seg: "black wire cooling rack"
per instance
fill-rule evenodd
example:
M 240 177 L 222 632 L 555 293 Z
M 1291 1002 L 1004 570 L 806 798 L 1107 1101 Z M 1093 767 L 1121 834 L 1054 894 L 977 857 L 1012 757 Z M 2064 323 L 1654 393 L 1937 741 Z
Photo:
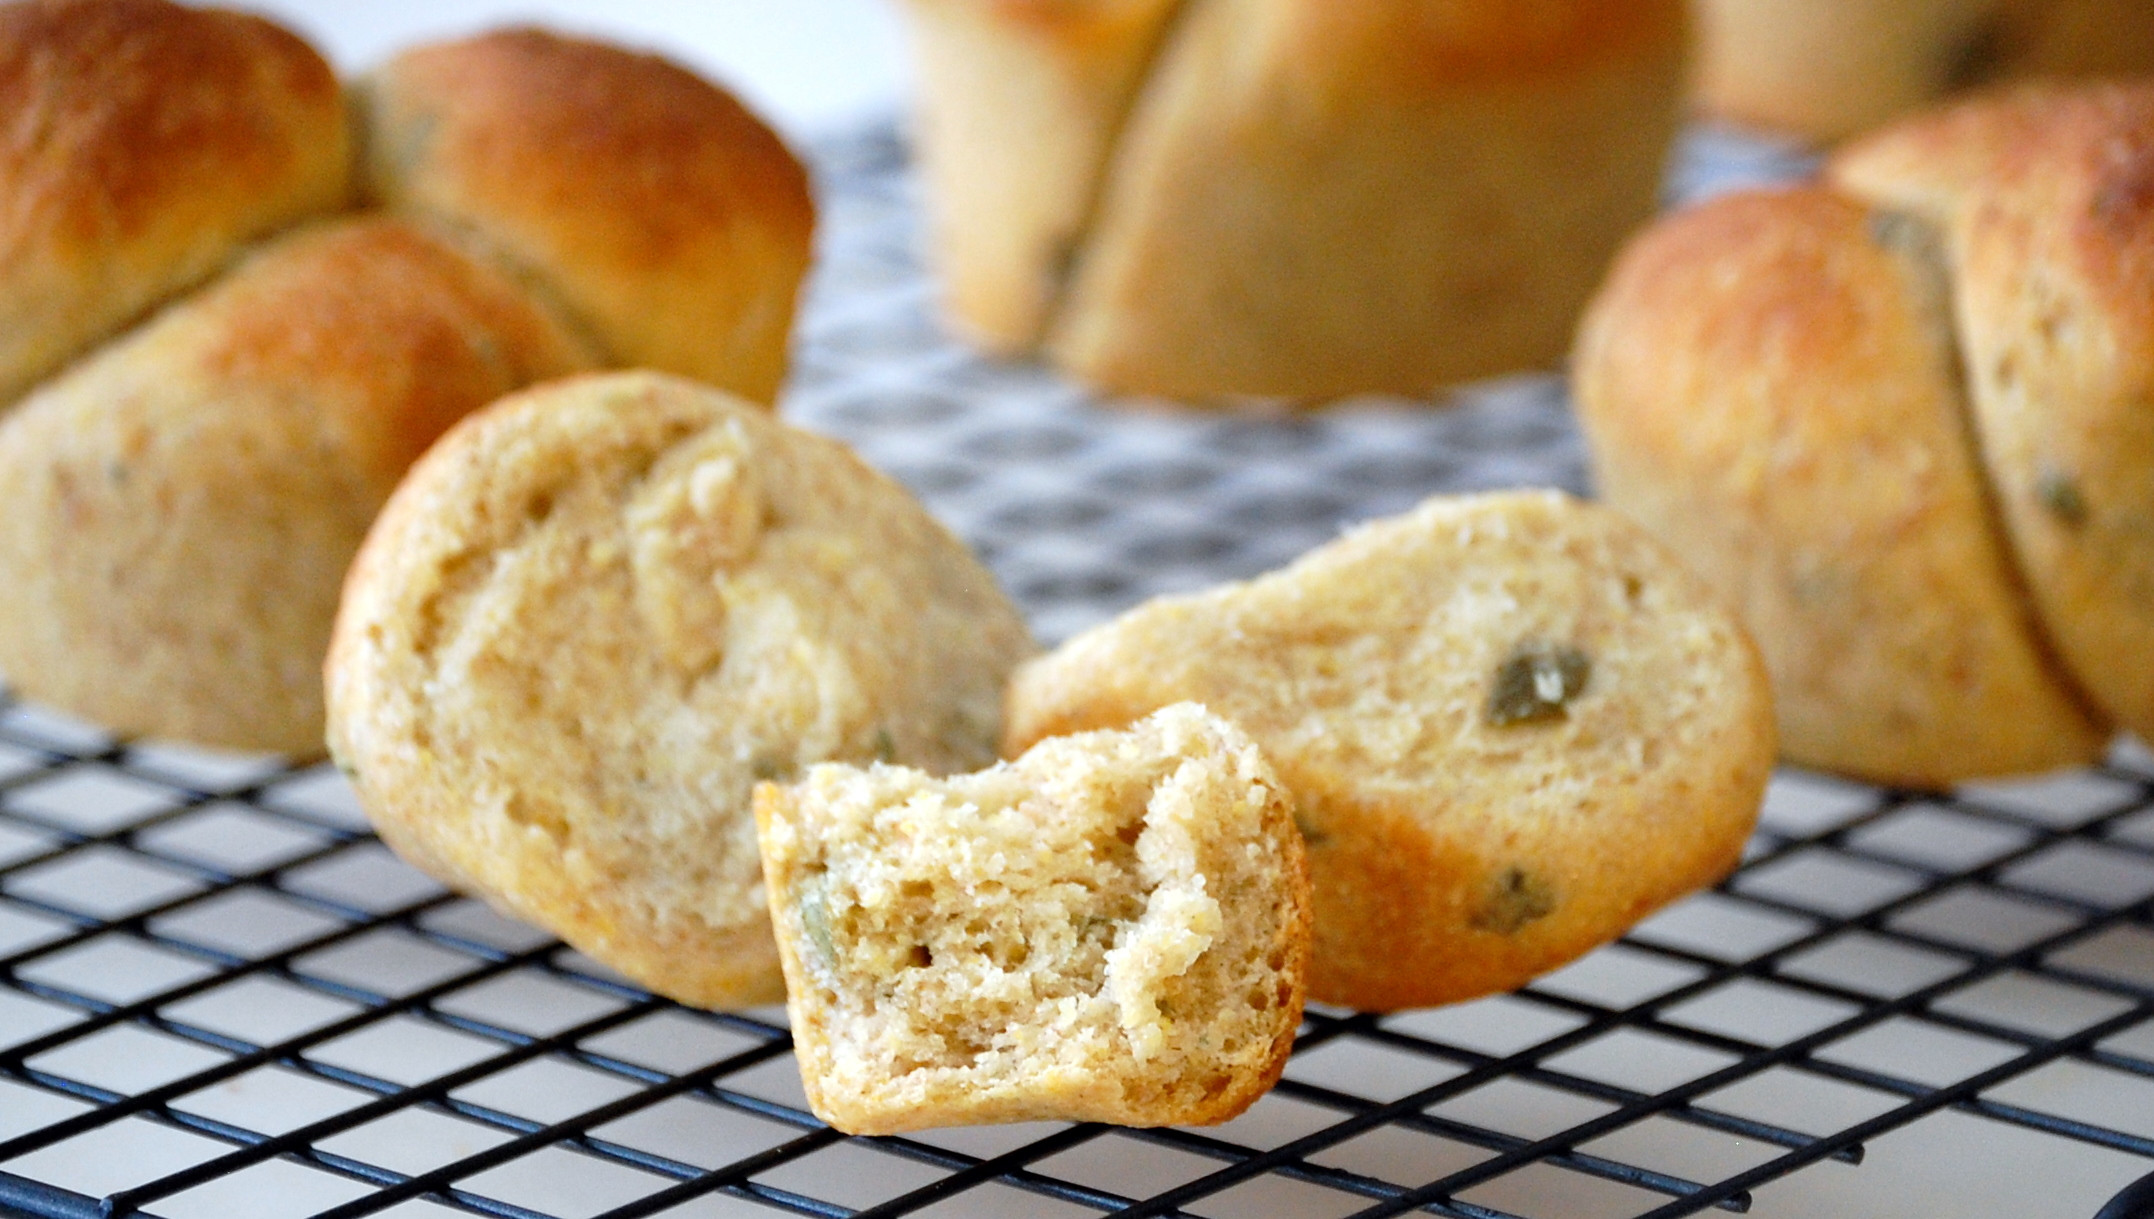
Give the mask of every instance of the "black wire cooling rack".
M 2130 745 L 2093 770 L 1942 795 L 1882 790 L 1791 771 L 1777 775 L 1743 870 L 1595 954 L 1510 996 L 1387 1017 L 1314 1008 L 1279 1089 L 1228 1126 L 1144 1131 L 1048 1123 L 851 1140 L 806 1113 L 780 1010 L 713 1015 L 668 1004 L 401 865 L 373 838 L 333 769 L 122 742 L 34 707 L 0 701 L 0 1212 L 48 1216 L 488 1215 L 509 1217 L 850 1215 L 1659 1217 L 1692 1214 L 2154 1216 L 2154 1183 L 2117 1192 L 2154 1168 L 2154 756 Z M 1557 381 L 1527 377 L 1467 392 L 1445 410 L 1373 400 L 1302 418 L 1104 408 L 1039 370 L 981 363 L 939 336 L 916 252 L 916 214 L 895 136 L 873 133 L 822 149 L 826 250 L 808 307 L 790 416 L 841 435 L 912 485 L 987 557 L 1050 640 L 1151 595 L 1257 573 L 1329 537 L 1345 522 L 1403 509 L 1429 492 L 1527 484 L 1582 485 L 1583 466 Z M 1694 138 L 1677 181 L 1683 193 L 1788 167 L 1775 151 L 1710 134 Z

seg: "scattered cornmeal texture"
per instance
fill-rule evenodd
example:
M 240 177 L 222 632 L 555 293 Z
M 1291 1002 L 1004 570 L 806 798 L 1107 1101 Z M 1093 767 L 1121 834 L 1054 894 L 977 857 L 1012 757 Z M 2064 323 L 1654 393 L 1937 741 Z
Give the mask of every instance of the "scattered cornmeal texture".
M 1174 701 L 1196 700 L 1251 734 L 1294 794 L 1311 861 L 1317 918 L 1311 997 L 1376 1010 L 1449 1002 L 1510 988 L 1611 938 L 1660 905 L 1731 870 L 1755 819 L 1775 749 L 1769 696 L 1756 651 L 1731 616 L 1668 554 L 1617 515 L 1552 492 L 1432 500 L 1410 514 L 1366 526 L 1271 575 L 1197 595 L 1157 599 L 1021 668 L 1012 688 L 1005 754 L 1062 733 L 1125 724 Z
M 464 421 L 415 466 L 372 529 L 349 578 L 327 667 L 331 748 L 385 841 L 422 868 L 541 926 L 658 992 L 701 1006 L 773 1001 L 784 993 L 766 911 L 749 797 L 754 784 L 815 761 L 891 759 L 946 773 L 993 762 L 1003 681 L 1032 645 L 1018 615 L 976 560 L 906 492 L 833 441 L 789 428 L 733 396 L 654 373 L 564 380 L 509 398 Z
M 1310 882 L 1287 795 L 1250 739 L 1199 707 L 1179 704 L 1132 727 L 1044 741 L 1016 762 L 941 782 L 907 767 L 818 765 L 793 787 L 759 786 L 755 806 L 772 908 L 789 989 L 793 1035 L 809 1102 L 819 1117 L 850 1133 L 886 1133 L 944 1125 L 1051 1119 L 1150 1125 L 1223 1122 L 1242 1112 L 1278 1079 L 1300 1019 L 1310 929 Z

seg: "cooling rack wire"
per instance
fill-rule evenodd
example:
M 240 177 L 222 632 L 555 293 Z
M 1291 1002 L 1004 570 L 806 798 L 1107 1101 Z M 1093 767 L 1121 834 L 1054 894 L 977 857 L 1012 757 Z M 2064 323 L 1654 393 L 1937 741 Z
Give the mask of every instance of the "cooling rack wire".
M 1312 1008 L 1284 1083 L 1246 1116 L 1221 1128 L 1141 1131 L 1047 1123 L 851 1140 L 806 1113 L 780 1009 L 721 1016 L 678 1008 L 404 867 L 373 838 L 332 768 L 128 743 L 29 705 L 0 702 L 0 1213 L 45 1216 L 646 1216 L 1383 1216 L 1562 1219 L 1699 1214 L 2154 1216 L 2149 1190 L 2115 1196 L 2154 1164 L 2154 756 L 2130 745 L 2093 770 L 1942 795 L 1876 789 L 1789 770 L 1777 775 L 1744 868 L 1727 883 L 1651 918 L 1627 938 L 1508 997 L 1386 1017 Z M 786 414 L 845 438 L 916 490 L 984 555 L 1050 642 L 1148 597 L 1266 571 L 1361 519 L 1401 511 L 1431 492 L 1545 484 L 1584 490 L 1583 458 L 1557 378 L 1532 375 L 1472 388 L 1443 410 L 1374 399 L 1299 418 L 1106 408 L 1040 370 L 980 362 L 940 335 L 918 253 L 918 213 L 898 136 L 880 128 L 817 149 L 826 229 Z M 1689 137 L 1673 185 L 1680 197 L 1803 168 L 1790 152 L 1705 130 Z

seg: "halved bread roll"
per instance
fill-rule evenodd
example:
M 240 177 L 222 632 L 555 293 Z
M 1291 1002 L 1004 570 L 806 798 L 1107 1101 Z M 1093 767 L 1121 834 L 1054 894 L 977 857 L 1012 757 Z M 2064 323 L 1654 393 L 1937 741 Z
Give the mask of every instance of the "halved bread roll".
M 1366 525 L 1274 573 L 1200 594 L 1155 599 L 1021 667 L 1011 686 L 1006 756 L 1058 734 L 1125 725 L 1171 703 L 1194 700 L 1250 734 L 1294 796 L 1315 883 L 1311 997 L 1375 1011 L 1450 1002 L 1511 988 L 1614 937 L 1654 909 L 1732 870 L 1756 817 L 1774 751 L 1769 692 L 1753 646 L 1717 598 L 1671 556 L 1616 513 L 1548 492 L 1433 499 L 1409 514 Z
M 833 440 L 785 426 L 742 398 L 657 373 L 621 373 L 557 381 L 508 398 L 464 420 L 413 468 L 371 530 L 347 582 L 327 667 L 331 750 L 385 841 L 429 872 L 539 925 L 656 991 L 699 1006 L 741 1006 L 783 997 L 749 803 L 753 785 L 825 760 L 904 762 L 935 773 L 972 770 L 993 760 L 1006 674 L 1032 647 L 1022 622 L 988 574 L 905 490 Z

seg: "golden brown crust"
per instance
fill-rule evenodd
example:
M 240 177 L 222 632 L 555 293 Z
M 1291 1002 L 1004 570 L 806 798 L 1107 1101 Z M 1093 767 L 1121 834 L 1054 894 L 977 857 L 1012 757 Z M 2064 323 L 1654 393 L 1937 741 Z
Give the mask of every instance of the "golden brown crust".
M 1722 118 L 1824 140 L 1839 139 L 1930 101 L 1979 68 L 1984 47 L 1998 31 L 1991 21 L 1999 4 L 1994 0 L 1703 0 L 1699 5 L 1700 50 L 1696 91 L 1704 109 Z
M 1921 787 L 2091 761 L 2107 735 L 2050 657 L 1992 513 L 1981 470 L 1969 444 L 1940 252 L 1920 222 L 1876 213 L 1819 188 L 1735 195 L 1676 215 L 1644 234 L 1626 251 L 1586 320 L 1574 366 L 1576 396 L 1602 494 L 1664 541 L 1742 610 L 1772 669 L 1785 753 L 1793 761 Z
M 1530 17 L 1502 5 L 1395 0 L 1349 5 L 1314 3 L 1309 0 L 1268 0 L 1253 13 L 1268 30 L 1265 39 L 1282 59 L 1292 56 L 1310 88 L 1351 91 L 1386 87 L 1421 95 L 1492 88 L 1507 89 L 1560 81 L 1594 65 L 1657 60 L 1688 36 L 1685 5 L 1658 0 L 1636 3 L 1608 3 L 1603 0 L 1564 0 L 1536 4 Z
M 221 280 L 40 388 L 0 424 L 0 493 L 11 507 L 0 526 L 0 667 L 23 693 L 89 716 L 118 731 L 311 756 L 322 748 L 320 663 L 344 570 L 370 520 L 412 458 L 457 417 L 519 385 L 588 365 L 589 357 L 508 280 L 402 221 L 358 219 L 331 222 L 273 243 Z
M 2128 97 L 2132 90 L 2078 90 L 2052 85 L 2021 86 L 1912 117 L 1865 136 L 1838 150 L 1827 164 L 1826 177 L 1834 187 L 1878 207 L 1915 213 L 1934 224 L 1947 225 L 1999 173 L 2021 178 L 2042 159 L 2051 140 L 2082 146 L 2087 135 L 2106 126 L 2102 97 Z
M 1182 20 L 1152 71 L 1111 160 L 1106 186 L 1049 339 L 1050 352 L 1079 376 L 1111 390 L 1194 399 L 1244 393 L 1318 399 L 1365 391 L 1424 393 L 1450 381 L 1556 361 L 1604 263 L 1627 230 L 1652 212 L 1665 148 L 1674 131 L 1684 40 L 1682 4 L 1557 4 L 1532 23 L 1478 16 L 1479 7 L 1392 0 L 1350 6 L 1304 0 L 1200 0 Z
M 1956 180 L 1941 208 L 1955 273 L 1958 319 L 1982 455 L 2026 584 L 2060 655 L 2103 710 L 2140 736 L 2154 735 L 2154 480 L 2154 419 L 2146 408 L 2154 399 L 2154 85 L 2032 92 L 1960 108 L 1865 141 L 1834 171 L 1854 189 L 1889 197 L 1916 194 L 1910 185 Z
M 919 70 L 917 129 L 947 310 L 972 337 L 993 351 L 1030 352 L 1040 342 L 1091 213 L 1108 153 L 1154 48 L 1184 0 L 910 0 L 909 26 Z
M 2120 75 L 2154 70 L 2154 13 L 2140 0 L 1702 0 L 1698 97 L 1707 110 L 1721 117 L 1828 141 L 1850 136 L 1961 90 L 2019 79 Z
M 0 365 L 0 406 L 139 314 L 218 271 L 250 240 L 346 202 L 349 153 L 341 94 L 330 68 L 296 36 L 255 17 L 147 0 L 27 0 L 0 6 Z
M 1599 272 L 1627 229 L 1650 214 L 1676 119 L 1687 24 L 1681 1 L 1537 3 L 1529 20 L 1501 6 L 1398 0 L 1130 0 L 1078 3 L 912 0 L 922 79 L 922 153 L 938 218 L 938 259 L 951 311 L 972 335 L 998 351 L 1041 350 L 1082 379 L 1111 391 L 1205 400 L 1240 394 L 1318 400 L 1359 392 L 1425 393 L 1448 382 L 1557 360 Z
M 724 92 L 666 60 L 529 29 L 513 29 L 407 51 L 382 67 L 362 94 L 370 192 L 388 205 L 434 214 L 470 229 L 550 287 L 607 347 L 613 362 L 681 373 L 768 404 L 782 379 L 795 293 L 807 262 L 814 215 L 804 171 L 773 133 Z
M 1446 1002 L 1510 988 L 1617 935 L 1648 911 L 1732 869 L 1753 822 L 1774 751 L 1769 695 L 1754 647 L 1697 580 L 1615 514 L 1547 493 L 1434 500 L 1406 516 L 1368 526 L 1272 575 L 1195 596 L 1157 599 L 1021 668 L 1011 687 L 1006 755 L 1046 736 L 1124 724 L 1173 701 L 1196 701 L 1250 733 L 1295 795 L 1310 854 L 1316 912 L 1311 997 L 1375 1010 Z M 1502 723 L 1492 711 L 1502 675 L 1533 643 L 1576 650 L 1589 669 L 1550 715 Z
M 1031 646 L 1020 619 L 975 560 L 902 489 L 833 441 L 785 427 L 737 397 L 657 373 L 625 373 L 563 380 L 504 400 L 463 422 L 421 459 L 384 509 L 350 571 L 327 666 L 331 746 L 385 840 L 439 877 L 492 900 L 656 990 L 695 1005 L 766 1003 L 782 993 L 760 880 L 749 801 L 752 785 L 817 760 L 893 757 L 940 773 L 991 760 L 1004 675 Z
M 2021 19 L 2024 34 L 2001 57 L 1999 78 L 2075 77 L 2081 79 L 2143 74 L 2154 69 L 2154 15 L 2141 0 L 2020 0 L 2020 7 L 2036 15 L 2036 20 Z

